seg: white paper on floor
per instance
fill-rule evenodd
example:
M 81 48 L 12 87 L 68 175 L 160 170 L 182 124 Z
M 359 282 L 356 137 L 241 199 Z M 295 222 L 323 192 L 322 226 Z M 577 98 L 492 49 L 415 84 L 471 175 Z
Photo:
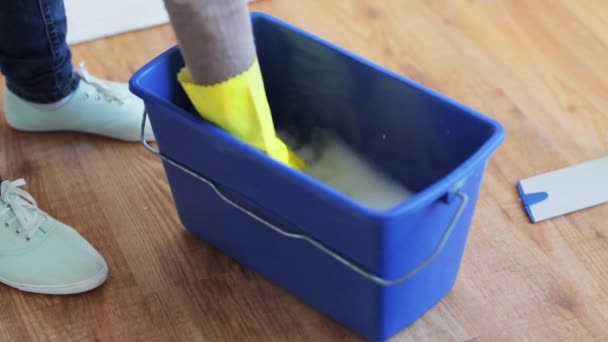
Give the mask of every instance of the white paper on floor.
M 313 142 L 298 147 L 298 143 L 294 139 L 284 132 L 280 132 L 280 135 L 288 145 L 295 146 L 295 152 L 308 163 L 307 167 L 303 172 L 317 179 L 326 185 L 372 209 L 383 210 L 392 208 L 402 203 L 415 194 L 381 170 L 370 163 L 352 148 L 336 136 L 326 133 L 315 134 Z

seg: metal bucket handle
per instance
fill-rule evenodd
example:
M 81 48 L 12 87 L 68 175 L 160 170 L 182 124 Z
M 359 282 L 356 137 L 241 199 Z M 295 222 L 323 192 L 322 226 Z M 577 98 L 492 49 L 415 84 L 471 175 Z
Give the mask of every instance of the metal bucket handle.
M 285 230 L 258 216 L 254 213 L 234 202 L 220 191 L 214 182 L 199 174 L 191 170 L 182 164 L 171 159 L 149 145 L 145 139 L 144 134 L 144 129 L 148 114 L 144 112 L 141 128 L 141 141 L 145 148 L 163 161 L 172 165 L 203 182 L 213 189 L 216 194 L 224 201 L 265 226 L 279 234 L 292 239 L 302 240 L 317 248 L 339 262 L 365 278 L 377 284 L 384 286 L 393 286 L 404 282 L 410 279 L 435 259 L 440 253 L 446 244 L 462 214 L 468 202 L 468 195 L 460 191 L 455 191 L 454 194 L 460 198 L 461 202 L 450 223 L 446 229 L 440 241 L 430 256 L 429 256 L 416 267 L 402 277 L 392 280 L 384 279 L 369 272 L 345 258 L 327 246 L 313 238 L 306 235 L 294 233 Z

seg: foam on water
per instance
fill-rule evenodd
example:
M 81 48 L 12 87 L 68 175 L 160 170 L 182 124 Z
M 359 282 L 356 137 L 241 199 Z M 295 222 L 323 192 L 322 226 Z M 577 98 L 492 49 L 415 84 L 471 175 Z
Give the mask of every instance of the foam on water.
M 294 139 L 281 131 L 281 136 L 308 165 L 303 172 L 341 193 L 373 209 L 381 210 L 391 208 L 403 202 L 413 195 L 413 191 L 405 187 L 377 167 L 373 165 L 337 136 L 325 132 L 314 135 L 313 141 L 303 144 L 298 144 Z

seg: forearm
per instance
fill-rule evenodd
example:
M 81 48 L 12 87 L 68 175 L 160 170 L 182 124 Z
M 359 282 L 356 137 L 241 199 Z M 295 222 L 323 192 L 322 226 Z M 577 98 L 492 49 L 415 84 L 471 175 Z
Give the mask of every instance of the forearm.
M 187 65 L 195 82 L 202 85 L 212 85 L 226 80 L 241 73 L 250 68 L 256 58 L 256 54 L 248 6 L 246 0 L 164 0 L 168 12 L 181 50 Z

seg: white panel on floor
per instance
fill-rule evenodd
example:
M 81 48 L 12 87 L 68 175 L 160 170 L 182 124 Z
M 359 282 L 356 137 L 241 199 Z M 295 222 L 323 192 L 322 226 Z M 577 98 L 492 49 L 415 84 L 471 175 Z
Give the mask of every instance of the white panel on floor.
M 64 0 L 68 19 L 68 33 L 67 40 L 69 44 L 73 44 L 105 37 L 120 33 L 136 30 L 166 23 L 168 22 L 168 17 L 162 0 Z
M 164 7 L 163 0 L 64 0 L 68 19 L 68 33 L 67 40 L 69 44 L 74 44 L 87 41 L 167 23 L 169 19 Z
M 535 176 L 519 181 L 518 185 L 520 196 L 532 222 L 537 222 L 608 202 L 608 157 L 605 157 Z

